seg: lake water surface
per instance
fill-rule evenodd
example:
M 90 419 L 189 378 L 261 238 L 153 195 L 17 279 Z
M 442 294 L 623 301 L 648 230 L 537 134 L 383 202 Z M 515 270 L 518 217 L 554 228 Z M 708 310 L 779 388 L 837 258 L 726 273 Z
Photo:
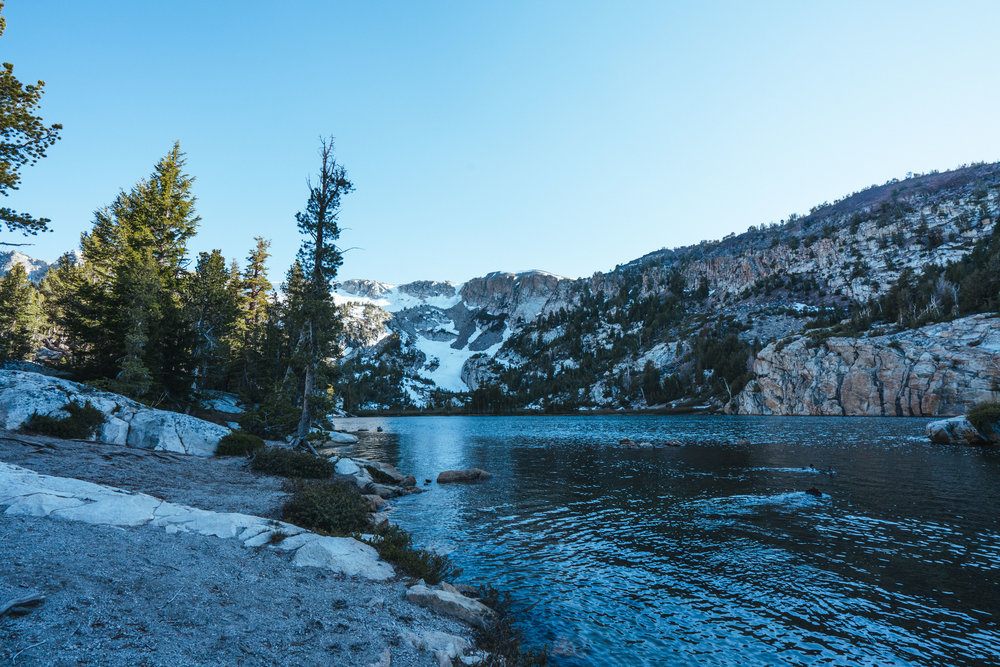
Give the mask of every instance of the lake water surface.
M 461 581 L 494 583 L 527 607 L 525 630 L 532 644 L 549 644 L 558 665 L 969 665 L 1000 664 L 1000 455 L 997 451 L 930 445 L 923 435 L 926 419 L 592 416 L 499 418 L 453 417 L 351 419 L 337 424 L 348 429 L 384 427 L 386 433 L 364 439 L 360 453 L 381 457 L 423 481 L 446 469 L 480 467 L 495 473 L 490 481 L 468 485 L 427 485 L 427 492 L 395 501 L 393 520 L 411 531 L 420 545 L 447 552 L 464 571 Z M 686 445 L 643 452 L 613 447 L 623 437 L 641 440 L 679 439 Z M 803 492 L 813 485 L 825 493 L 820 499 Z

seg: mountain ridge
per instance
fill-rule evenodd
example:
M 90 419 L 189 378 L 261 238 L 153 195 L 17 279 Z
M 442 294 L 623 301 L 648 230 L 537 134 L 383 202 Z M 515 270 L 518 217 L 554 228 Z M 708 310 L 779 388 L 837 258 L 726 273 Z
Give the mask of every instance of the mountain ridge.
M 332 295 L 344 314 L 345 346 L 337 389 L 349 410 L 465 409 L 475 411 L 709 408 L 716 410 L 785 412 L 773 396 L 762 402 L 741 395 L 747 387 L 784 386 L 782 378 L 769 378 L 759 361 L 769 359 L 768 368 L 807 368 L 808 359 L 779 361 L 781 354 L 821 355 L 819 345 L 788 343 L 801 339 L 895 336 L 883 344 L 919 346 L 922 334 L 903 331 L 984 310 L 969 309 L 969 292 L 950 268 L 977 254 L 989 258 L 1000 212 L 1000 162 L 916 175 L 867 188 L 783 221 L 750 227 L 746 232 L 676 248 L 663 248 L 584 278 L 567 278 L 543 270 L 493 271 L 460 283 L 424 279 L 398 285 L 365 278 L 339 281 Z M 886 298 L 908 290 L 920 297 L 894 309 L 897 324 L 878 321 Z M 47 264 L 16 252 L 0 254 L 3 270 L 17 262 L 32 269 L 33 281 L 44 275 Z M 845 412 L 838 398 L 837 406 L 799 403 L 799 412 L 823 414 Z M 956 410 L 963 400 L 949 400 L 929 410 Z M 992 377 L 966 390 L 980 397 Z M 973 355 L 957 355 L 952 364 L 973 363 Z M 856 363 L 843 373 L 862 373 Z
M 930 265 L 945 266 L 964 257 L 989 236 L 997 218 L 1000 164 L 979 164 L 948 172 L 934 172 L 867 188 L 777 224 L 752 226 L 747 232 L 697 244 L 654 251 L 605 272 L 578 279 L 549 278 L 547 272 L 494 272 L 454 286 L 459 297 L 437 312 L 429 302 L 391 308 L 394 317 L 386 323 L 387 336 L 403 331 L 394 371 L 422 388 L 420 397 L 408 390 L 413 407 L 447 406 L 448 400 L 434 402 L 435 385 L 419 382 L 434 365 L 434 354 L 420 348 L 419 337 L 431 330 L 408 326 L 414 316 L 433 322 L 444 332 L 461 307 L 491 321 L 498 349 L 472 350 L 457 333 L 450 343 L 467 351 L 460 375 L 466 391 L 473 393 L 493 384 L 499 394 L 521 393 L 528 401 L 517 399 L 506 407 L 574 409 L 601 407 L 649 408 L 653 403 L 631 389 L 629 376 L 641 375 L 651 361 L 661 386 L 680 370 L 712 375 L 709 368 L 681 368 L 692 361 L 691 324 L 733 334 L 747 350 L 758 340 L 759 348 L 794 333 L 801 333 L 809 320 L 828 312 L 842 313 L 878 297 L 908 271 L 917 273 Z M 544 361 L 546 381 L 579 369 L 582 356 L 624 340 L 636 348 L 605 364 L 586 387 L 574 386 L 572 397 L 563 389 L 541 396 L 515 388 L 503 378 L 507 370 L 520 367 L 529 376 L 540 357 Z M 669 325 L 655 313 L 648 332 L 658 339 L 642 339 L 642 329 L 627 317 L 614 322 L 614 311 L 629 307 L 652 300 L 659 302 L 660 316 L 666 303 L 682 302 L 685 316 Z M 577 348 L 567 339 L 566 325 L 552 321 L 540 327 L 533 323 L 563 311 L 578 311 L 584 304 L 598 325 L 568 333 L 579 338 Z M 354 403 L 355 408 L 382 409 L 402 406 L 376 399 Z M 697 398 L 719 407 L 734 400 L 732 396 L 707 396 L 699 390 Z M 372 350 L 371 361 L 387 362 L 384 349 Z M 529 334 L 537 336 L 538 346 L 519 346 Z M 356 377 L 367 372 L 354 366 L 347 375 Z M 453 407 L 467 404 L 464 399 L 450 402 Z M 356 351 L 354 361 L 365 356 Z

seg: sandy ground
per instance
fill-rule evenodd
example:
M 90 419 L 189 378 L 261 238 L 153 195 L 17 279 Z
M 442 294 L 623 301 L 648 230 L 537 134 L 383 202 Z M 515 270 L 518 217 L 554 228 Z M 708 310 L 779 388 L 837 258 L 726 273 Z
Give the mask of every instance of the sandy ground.
M 57 519 L 0 515 L 0 601 L 31 592 L 44 593 L 46 601 L 25 615 L 0 617 L 0 659 L 23 665 L 111 664 L 116 665 L 267 664 L 366 665 L 381 662 L 388 647 L 393 665 L 437 665 L 433 654 L 416 651 L 404 637 L 434 629 L 469 638 L 469 627 L 407 603 L 403 597 L 408 580 L 401 578 L 384 583 L 353 580 L 318 569 L 292 567 L 289 555 L 266 549 L 247 549 L 239 541 L 182 533 L 170 534 L 156 527 L 116 528 Z M 285 496 L 280 480 L 250 472 L 241 458 L 208 459 L 150 452 L 114 446 L 0 432 L 0 460 L 47 474 L 75 478 L 145 493 L 203 509 L 275 516 Z

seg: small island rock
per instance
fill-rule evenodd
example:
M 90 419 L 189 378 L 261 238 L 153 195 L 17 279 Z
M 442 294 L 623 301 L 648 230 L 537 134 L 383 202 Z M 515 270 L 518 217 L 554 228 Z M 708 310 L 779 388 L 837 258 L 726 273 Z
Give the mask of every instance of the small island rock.
M 452 470 L 447 470 L 440 473 L 437 479 L 438 484 L 460 482 L 467 482 L 483 480 L 492 477 L 492 474 L 484 470 L 477 468 L 472 469 Z
M 930 422 L 926 427 L 925 432 L 932 443 L 941 444 L 980 445 L 986 444 L 988 441 L 980 431 L 963 415 L 947 419 Z

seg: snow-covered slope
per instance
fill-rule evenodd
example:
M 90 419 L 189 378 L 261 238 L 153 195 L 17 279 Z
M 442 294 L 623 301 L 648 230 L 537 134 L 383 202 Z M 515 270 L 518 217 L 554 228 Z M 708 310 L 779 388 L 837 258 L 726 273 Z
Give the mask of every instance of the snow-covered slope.
M 36 283 L 43 277 L 49 268 L 49 263 L 42 260 L 36 259 L 15 250 L 11 251 L 0 252 L 0 275 L 4 275 L 15 266 L 19 265 L 23 266 L 28 276 L 29 280 Z
M 348 337 L 347 359 L 374 360 L 389 343 L 398 340 L 401 352 L 396 357 L 406 359 L 403 382 L 409 401 L 418 406 L 428 405 L 432 391 L 464 392 L 470 389 L 462 373 L 471 358 L 494 357 L 519 323 L 532 320 L 540 314 L 567 304 L 561 300 L 560 286 L 571 280 L 539 271 L 516 273 L 495 272 L 459 285 L 450 282 L 420 281 L 397 286 L 368 280 L 346 280 L 334 292 L 335 302 L 346 309 Z

